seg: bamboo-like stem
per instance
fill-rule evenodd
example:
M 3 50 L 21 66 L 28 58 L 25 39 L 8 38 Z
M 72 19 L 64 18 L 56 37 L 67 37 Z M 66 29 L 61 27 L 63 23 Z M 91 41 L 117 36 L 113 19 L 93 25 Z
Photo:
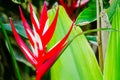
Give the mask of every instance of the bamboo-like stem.
M 14 70 L 17 76 L 17 80 L 22 80 L 20 74 L 16 60 L 14 55 L 13 50 L 8 37 L 3 25 L 1 21 L 0 20 L 0 24 L 4 35 L 8 45 L 10 52 L 10 54 L 13 64 L 15 70 Z
M 103 2 L 104 1 L 100 0 L 100 6 L 102 12 L 103 10 Z
M 98 32 L 97 33 L 98 39 L 97 37 L 98 43 L 98 52 L 99 58 L 98 56 L 99 60 L 98 58 L 99 62 L 100 68 L 103 73 L 103 57 L 102 48 L 102 44 L 101 31 L 100 31 Z M 100 1 L 96 0 L 96 4 L 97 18 L 97 27 L 98 29 L 101 28 L 100 25 L 100 15 L 99 2 Z
M 107 40 L 108 40 L 107 36 L 108 36 L 107 32 L 102 32 L 101 34 L 101 38 L 102 44 L 101 42 L 102 46 L 102 59 L 103 63 L 101 64 L 104 64 L 104 59 L 107 45 Z M 101 28 L 106 28 L 107 27 L 105 22 L 106 22 L 104 18 L 105 18 L 106 14 L 105 16 L 105 11 L 103 9 L 103 2 L 104 1 L 100 0 L 100 6 L 101 10 L 100 14 L 101 14 L 100 18 L 101 22 Z M 103 69 L 102 68 L 102 70 L 103 70 Z
M 111 26 L 111 25 L 108 18 L 107 14 L 104 8 L 103 7 L 103 2 L 104 1 L 100 0 L 100 4 L 101 12 L 100 11 L 101 17 L 101 28 L 110 28 Z M 106 52 L 106 49 L 108 44 L 108 40 L 109 32 L 102 32 L 102 42 L 103 56 L 103 65 L 104 63 L 105 56 Z

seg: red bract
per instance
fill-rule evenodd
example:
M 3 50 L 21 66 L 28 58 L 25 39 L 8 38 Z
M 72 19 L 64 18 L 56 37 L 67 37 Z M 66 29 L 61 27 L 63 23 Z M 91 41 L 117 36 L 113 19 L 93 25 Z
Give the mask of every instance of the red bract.
M 10 23 L 12 28 L 12 31 L 17 42 L 20 48 L 29 62 L 36 68 L 36 80 L 40 80 L 41 78 L 49 69 L 57 59 L 60 55 L 62 51 L 65 47 L 67 45 L 67 41 L 66 41 L 72 29 L 73 25 L 73 23 L 70 29 L 64 38 L 57 43 L 49 50 L 47 52 L 46 47 L 47 45 L 51 39 L 54 33 L 56 26 L 58 15 L 59 8 L 57 9 L 56 14 L 52 22 L 48 28 L 48 20 L 46 4 L 44 2 L 44 6 L 41 14 L 40 21 L 38 21 L 37 17 L 36 17 L 34 12 L 32 8 L 32 6 L 29 2 L 30 8 L 30 16 L 33 28 L 33 30 L 32 30 L 24 17 L 24 16 L 20 7 L 19 8 L 22 21 L 25 30 L 28 38 L 30 42 L 31 48 L 30 50 L 18 34 L 16 30 L 12 21 L 12 19 L 10 19 Z

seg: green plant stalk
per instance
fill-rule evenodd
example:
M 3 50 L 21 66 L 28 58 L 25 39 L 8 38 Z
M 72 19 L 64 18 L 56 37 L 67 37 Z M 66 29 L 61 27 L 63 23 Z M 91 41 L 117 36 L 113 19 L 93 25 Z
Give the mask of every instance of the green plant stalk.
M 86 34 L 94 32 L 105 31 L 113 31 L 120 32 L 120 31 L 112 28 L 98 28 L 100 29 L 95 29 L 89 30 L 82 32 L 81 32 L 76 35 L 70 40 L 69 45 L 70 43 L 71 42 L 77 37 L 83 34 Z
M 13 50 L 8 37 L 3 25 L 1 21 L 0 22 L 1 28 L 2 30 L 8 45 L 10 51 L 10 55 L 13 63 L 14 69 L 15 67 L 15 72 L 17 76 L 18 80 L 22 80 L 20 74 L 16 60 L 14 55 Z
M 102 44 L 101 31 L 99 31 L 98 33 L 97 31 L 98 39 L 97 37 L 98 43 L 98 59 L 99 57 L 98 61 L 99 59 L 99 63 L 101 71 L 103 71 L 103 57 L 102 48 Z M 99 6 L 99 0 L 96 0 L 96 4 L 97 18 L 97 27 L 98 29 L 101 28 L 100 25 L 100 15 L 99 12 L 100 14 L 99 9 L 100 11 Z

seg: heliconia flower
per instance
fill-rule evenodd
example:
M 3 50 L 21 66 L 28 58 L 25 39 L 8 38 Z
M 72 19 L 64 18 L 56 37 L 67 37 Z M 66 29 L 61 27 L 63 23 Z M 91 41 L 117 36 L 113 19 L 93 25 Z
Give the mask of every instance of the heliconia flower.
M 54 33 L 56 26 L 58 16 L 59 8 L 59 6 L 56 12 L 56 14 L 52 22 L 49 27 L 48 21 L 49 23 L 47 12 L 46 3 L 44 3 L 44 4 L 40 18 L 40 20 L 39 22 L 32 8 L 31 2 L 30 4 L 29 2 L 30 10 L 30 16 L 33 28 L 32 30 L 31 28 L 27 22 L 24 16 L 20 7 L 19 7 L 21 19 L 28 38 L 30 42 L 31 48 L 30 50 L 28 47 L 21 38 L 18 34 L 16 30 L 12 21 L 12 19 L 10 19 L 10 23 L 12 28 L 12 31 L 17 42 L 20 48 L 29 62 L 36 68 L 36 80 L 40 80 L 43 75 L 45 74 L 58 58 L 65 47 L 67 46 L 68 42 L 66 41 L 68 37 L 69 36 L 74 24 L 72 22 L 72 24 L 68 32 L 65 36 L 64 38 L 54 45 L 51 49 L 47 50 L 46 49 L 47 44 L 48 44 L 52 37 Z

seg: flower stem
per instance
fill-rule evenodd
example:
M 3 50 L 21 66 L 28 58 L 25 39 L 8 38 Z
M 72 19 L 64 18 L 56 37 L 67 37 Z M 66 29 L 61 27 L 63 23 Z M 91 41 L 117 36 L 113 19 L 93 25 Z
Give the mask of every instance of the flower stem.
M 15 70 L 14 70 L 17 76 L 17 80 L 22 80 L 20 74 L 17 64 L 13 51 L 13 50 L 8 37 L 3 25 L 1 21 L 0 20 L 0 25 L 6 40 L 9 48 L 10 54 L 13 64 Z
M 41 80 L 41 76 L 37 71 L 36 69 L 36 80 Z

